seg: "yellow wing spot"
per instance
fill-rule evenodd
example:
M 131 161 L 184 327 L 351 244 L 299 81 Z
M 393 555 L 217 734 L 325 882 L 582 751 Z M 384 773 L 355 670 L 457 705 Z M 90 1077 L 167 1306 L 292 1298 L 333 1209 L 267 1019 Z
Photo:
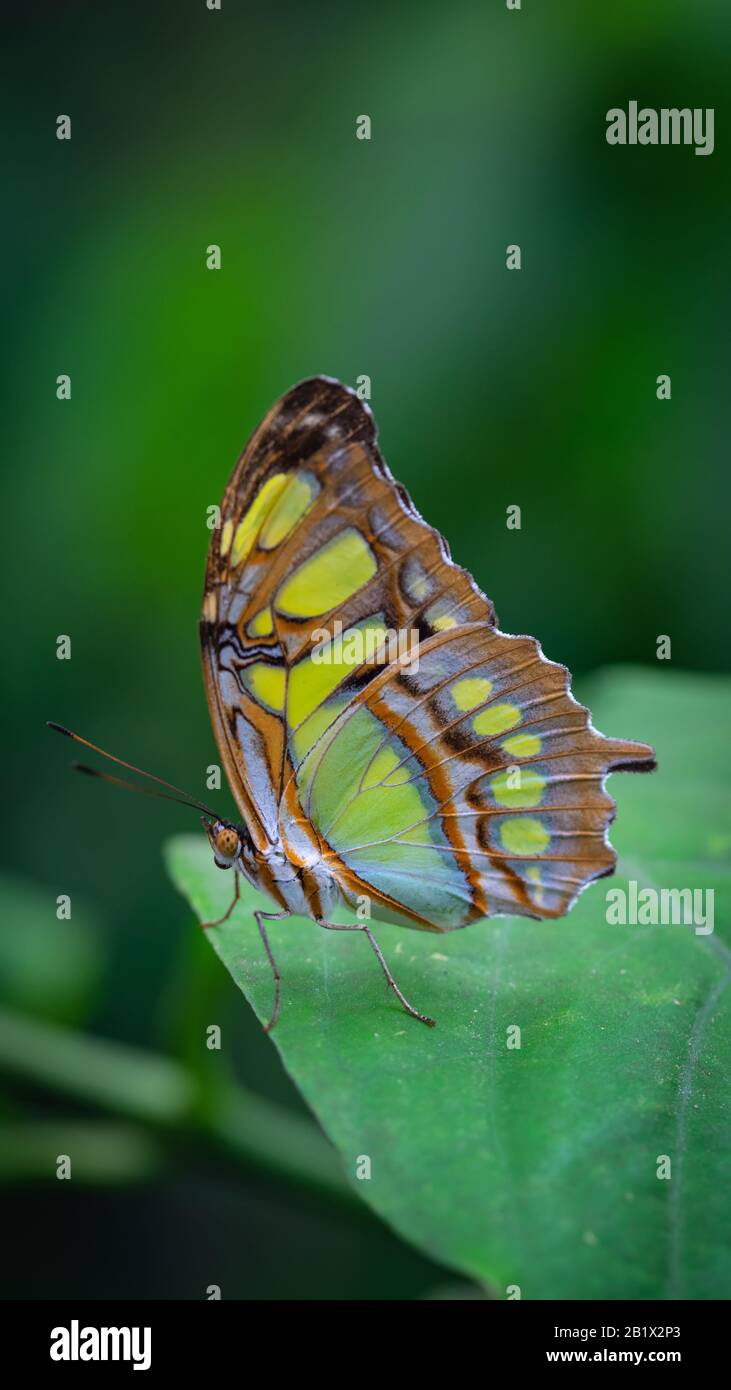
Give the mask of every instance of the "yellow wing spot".
M 500 831 L 501 844 L 508 853 L 523 856 L 542 854 L 550 840 L 550 835 L 536 817 L 511 817 L 505 819 Z
M 203 604 L 203 615 L 204 619 L 211 623 L 216 622 L 217 612 L 217 595 L 215 590 L 211 589 L 206 593 Z
M 265 550 L 274 549 L 291 534 L 313 504 L 320 489 L 318 480 L 308 473 L 292 474 L 265 520 L 258 537 L 258 545 Z
M 329 704 L 317 709 L 303 722 L 291 736 L 291 744 L 296 758 L 301 761 L 310 749 L 334 722 L 343 705 L 334 706 Z
M 297 727 L 330 695 L 347 675 L 364 660 L 372 660 L 382 642 L 386 631 L 379 616 L 367 619 L 346 631 L 339 642 L 324 646 L 315 653 L 304 658 L 293 667 L 290 673 L 287 707 L 287 720 L 291 729 Z
M 229 518 L 224 523 L 221 529 L 220 544 L 220 553 L 221 557 L 225 557 L 229 550 L 233 534 L 233 521 Z
M 231 564 L 236 567 L 248 558 L 262 526 L 266 520 L 287 483 L 287 475 L 280 472 L 271 476 L 263 485 L 236 530 L 231 551 Z
M 376 754 L 363 782 L 363 788 L 373 787 L 383 782 L 387 785 L 396 785 L 402 782 L 408 781 L 412 774 L 406 765 L 400 762 L 400 758 L 395 750 L 386 745 Z
M 543 888 L 541 885 L 541 874 L 540 869 L 536 866 L 528 867 L 527 874 L 527 878 L 534 887 L 533 898 L 538 906 L 542 905 L 544 898 Z
M 530 808 L 539 804 L 546 786 L 546 778 L 529 768 L 525 770 L 504 771 L 492 778 L 490 784 L 495 801 L 500 805 L 512 808 Z
M 282 667 L 272 666 L 262 662 L 255 662 L 245 670 L 243 677 L 244 684 L 257 702 L 276 712 L 281 712 L 284 706 L 285 684 L 285 672 Z
M 414 555 L 407 557 L 402 567 L 401 576 L 401 581 L 408 598 L 415 602 L 420 602 L 426 600 L 433 588 L 433 581 L 427 576 L 421 561 Z
M 537 735 L 525 734 L 517 734 L 503 741 L 502 747 L 511 757 L 526 758 L 539 754 L 541 747 L 541 739 Z
M 435 632 L 453 630 L 469 620 L 469 615 L 464 605 L 456 604 L 454 600 L 450 598 L 441 597 L 431 604 L 425 613 L 425 620 Z
M 247 633 L 251 638 L 260 637 L 266 637 L 271 635 L 273 631 L 273 619 L 270 607 L 265 607 L 257 612 L 247 625 Z
M 280 613 L 297 618 L 305 618 L 322 614 L 336 607 L 350 597 L 372 578 L 377 569 L 377 561 L 364 537 L 354 528 L 347 528 L 300 565 L 278 591 L 275 606 Z
M 485 702 L 492 691 L 492 681 L 479 677 L 468 677 L 457 681 L 451 688 L 451 694 L 457 708 L 462 711 L 468 711 Z
M 493 706 L 479 713 L 472 721 L 472 726 L 477 735 L 496 735 L 504 732 L 518 724 L 521 719 L 521 710 L 517 707 L 507 703 Z

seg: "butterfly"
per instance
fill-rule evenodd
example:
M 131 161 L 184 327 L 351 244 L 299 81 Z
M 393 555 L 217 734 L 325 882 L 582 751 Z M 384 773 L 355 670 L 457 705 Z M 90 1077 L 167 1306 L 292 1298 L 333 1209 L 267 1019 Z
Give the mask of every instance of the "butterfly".
M 201 812 L 216 866 L 234 871 L 234 893 L 227 911 L 207 928 L 227 922 L 239 898 L 241 876 L 270 898 L 273 909 L 253 913 L 275 979 L 270 1031 L 279 1017 L 281 981 L 265 923 L 304 914 L 328 930 L 362 932 L 375 954 L 389 986 L 409 1015 L 432 1027 L 435 1021 L 409 1003 L 391 972 L 369 923 L 374 920 L 442 934 L 500 914 L 560 918 L 590 882 L 613 872 L 617 858 L 607 838 L 616 807 L 604 787 L 609 771 L 654 769 L 654 750 L 646 744 L 606 738 L 593 729 L 589 714 L 572 696 L 567 668 L 546 660 L 536 639 L 500 632 L 493 606 L 467 571 L 453 562 L 446 541 L 422 518 L 381 457 L 372 412 L 352 389 L 323 375 L 298 383 L 271 407 L 233 469 L 209 546 L 200 629 L 205 688 L 216 742 L 241 821 L 227 821 L 180 789 L 115 757 L 58 724 L 52 727 L 160 785 Z M 79 769 L 130 788 L 130 783 L 79 764 Z M 355 911 L 356 923 L 331 920 L 344 907 Z
M 441 934 L 502 913 L 554 919 L 566 913 L 589 882 L 613 872 L 616 858 L 606 835 L 616 807 L 604 788 L 610 770 L 652 770 L 655 752 L 645 744 L 606 738 L 593 729 L 588 712 L 572 698 L 568 670 L 545 659 L 535 638 L 501 633 L 493 606 L 466 571 L 453 562 L 446 541 L 424 521 L 381 457 L 372 412 L 351 388 L 322 375 L 293 386 L 268 412 L 232 471 L 209 548 L 200 631 L 205 684 L 215 738 L 242 823 L 205 821 L 215 863 L 234 870 L 236 892 L 223 923 L 238 900 L 239 874 L 268 895 L 277 910 L 254 913 L 276 981 L 271 1029 L 279 1012 L 280 980 L 264 922 L 304 914 L 328 929 L 362 931 L 376 954 L 389 986 L 409 1014 L 433 1026 L 401 993 L 368 923 L 373 919 Z M 355 926 L 330 919 L 343 907 L 357 910 Z

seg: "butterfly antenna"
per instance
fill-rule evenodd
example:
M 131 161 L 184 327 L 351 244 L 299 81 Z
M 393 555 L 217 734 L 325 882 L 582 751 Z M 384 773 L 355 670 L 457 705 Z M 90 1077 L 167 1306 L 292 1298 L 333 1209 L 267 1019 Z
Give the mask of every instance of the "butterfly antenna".
M 134 783 L 76 762 L 72 765 L 75 770 L 136 792 L 178 802 L 218 819 L 218 813 L 173 784 L 121 759 L 54 721 L 47 721 L 48 727 L 123 767 L 166 788 L 167 794 L 138 786 Z

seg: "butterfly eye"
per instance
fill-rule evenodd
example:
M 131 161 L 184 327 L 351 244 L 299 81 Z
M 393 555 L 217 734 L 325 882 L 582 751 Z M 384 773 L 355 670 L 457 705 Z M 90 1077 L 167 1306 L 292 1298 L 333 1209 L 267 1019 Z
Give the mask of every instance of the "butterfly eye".
M 229 827 L 223 827 L 217 832 L 215 840 L 215 847 L 220 856 L 225 859 L 234 859 L 238 853 L 239 849 L 239 838 L 235 830 Z

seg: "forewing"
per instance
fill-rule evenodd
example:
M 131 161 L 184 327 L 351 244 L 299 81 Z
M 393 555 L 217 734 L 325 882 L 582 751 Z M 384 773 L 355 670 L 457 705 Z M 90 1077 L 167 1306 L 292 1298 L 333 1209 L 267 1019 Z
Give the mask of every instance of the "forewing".
M 468 621 L 493 622 L 493 608 L 466 572 L 451 563 L 446 543 L 418 515 L 404 490 L 393 480 L 377 448 L 373 416 L 353 392 L 335 381 L 316 377 L 292 389 L 269 412 L 234 469 L 221 505 L 221 526 L 213 534 L 209 551 L 201 629 L 204 672 L 214 728 L 234 795 L 261 843 L 275 839 L 278 805 L 287 770 L 287 738 L 318 706 L 329 677 L 325 667 L 309 659 L 324 629 L 412 629 L 423 637 Z M 373 664 L 359 679 L 371 680 L 384 662 Z

